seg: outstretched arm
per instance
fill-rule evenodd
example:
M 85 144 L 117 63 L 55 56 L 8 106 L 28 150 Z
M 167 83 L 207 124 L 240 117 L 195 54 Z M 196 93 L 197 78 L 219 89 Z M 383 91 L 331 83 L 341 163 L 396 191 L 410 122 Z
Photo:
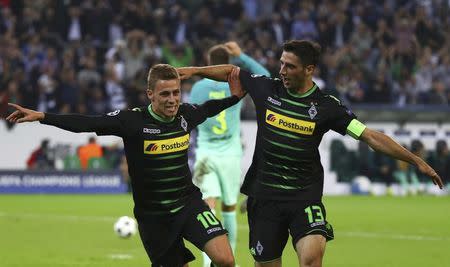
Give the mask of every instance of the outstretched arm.
M 435 185 L 438 185 L 442 190 L 443 186 L 443 183 L 441 179 L 434 169 L 431 167 L 419 157 L 415 155 L 393 140 L 393 139 L 386 135 L 377 131 L 372 130 L 366 127 L 359 139 L 365 142 L 373 149 L 378 152 L 383 153 L 397 159 L 405 161 L 411 164 L 416 166 L 420 172 L 430 177 Z
M 55 114 L 39 112 L 34 110 L 24 108 L 19 105 L 11 103 L 7 103 L 16 109 L 16 110 L 6 118 L 7 121 L 16 123 L 31 122 L 38 121 L 44 124 L 52 125 L 62 129 L 74 132 L 103 132 L 107 134 L 119 135 L 121 127 L 119 120 L 112 119 L 112 117 L 106 118 L 103 116 L 89 116 L 77 114 Z
M 182 80 L 190 78 L 192 76 L 196 75 L 214 80 L 221 81 L 227 81 L 227 78 L 230 73 L 235 66 L 230 64 L 225 64 L 223 65 L 219 65 L 200 67 L 185 67 L 177 68 L 177 70 Z

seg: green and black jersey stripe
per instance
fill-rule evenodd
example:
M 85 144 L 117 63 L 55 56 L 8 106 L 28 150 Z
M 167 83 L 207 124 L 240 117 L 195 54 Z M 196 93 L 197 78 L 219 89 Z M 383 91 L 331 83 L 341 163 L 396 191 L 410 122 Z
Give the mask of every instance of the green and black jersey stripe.
M 246 175 L 241 191 L 245 194 L 256 197 L 286 200 L 316 200 L 321 198 L 323 190 L 323 168 L 320 161 L 320 157 L 318 148 L 323 135 L 330 129 L 342 134 L 346 134 L 346 128 L 352 120 L 357 117 L 334 97 L 325 94 L 315 85 L 304 94 L 300 95 L 287 90 L 279 79 L 271 79 L 263 76 L 251 75 L 247 71 L 240 70 L 240 79 L 243 85 L 255 103 L 258 125 L 256 145 L 252 163 Z

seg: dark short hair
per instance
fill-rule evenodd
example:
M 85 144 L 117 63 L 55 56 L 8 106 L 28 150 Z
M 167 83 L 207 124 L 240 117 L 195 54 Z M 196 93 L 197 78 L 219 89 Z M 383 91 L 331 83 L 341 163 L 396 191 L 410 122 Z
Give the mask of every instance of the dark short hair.
M 153 90 L 154 89 L 157 82 L 157 81 L 162 80 L 168 80 L 179 79 L 179 75 L 176 69 L 172 66 L 168 64 L 157 64 L 150 68 L 150 69 L 148 73 L 147 81 L 147 85 L 149 90 Z
M 284 43 L 283 47 L 283 51 L 290 52 L 297 56 L 300 60 L 302 65 L 306 66 L 310 65 L 317 66 L 319 59 L 321 51 L 321 46 L 313 41 L 303 40 L 291 40 Z
M 423 143 L 419 140 L 417 139 L 415 139 L 411 141 L 411 152 L 415 153 L 419 151 L 424 148 L 424 147 Z
M 224 45 L 215 45 L 208 50 L 209 62 L 210 65 L 229 64 L 229 55 Z
M 438 154 L 442 154 L 443 152 L 447 147 L 447 142 L 445 140 L 441 139 L 436 142 L 436 150 Z

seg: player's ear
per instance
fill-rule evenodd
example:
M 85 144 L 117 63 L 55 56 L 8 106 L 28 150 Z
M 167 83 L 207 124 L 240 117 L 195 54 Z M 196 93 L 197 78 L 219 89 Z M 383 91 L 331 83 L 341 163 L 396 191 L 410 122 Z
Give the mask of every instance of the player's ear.
M 152 101 L 154 93 L 153 90 L 149 89 L 146 90 L 147 98 L 151 101 Z
M 307 75 L 311 75 L 312 76 L 314 72 L 315 68 L 315 66 L 313 65 L 310 65 L 306 66 L 306 73 Z

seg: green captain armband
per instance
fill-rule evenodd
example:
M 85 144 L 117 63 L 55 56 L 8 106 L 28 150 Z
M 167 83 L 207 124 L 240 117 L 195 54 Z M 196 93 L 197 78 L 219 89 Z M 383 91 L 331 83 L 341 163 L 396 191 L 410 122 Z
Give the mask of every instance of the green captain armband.
M 356 119 L 353 119 L 348 126 L 346 132 L 355 139 L 357 139 L 358 140 L 361 135 L 366 128 L 366 126 L 362 123 Z

